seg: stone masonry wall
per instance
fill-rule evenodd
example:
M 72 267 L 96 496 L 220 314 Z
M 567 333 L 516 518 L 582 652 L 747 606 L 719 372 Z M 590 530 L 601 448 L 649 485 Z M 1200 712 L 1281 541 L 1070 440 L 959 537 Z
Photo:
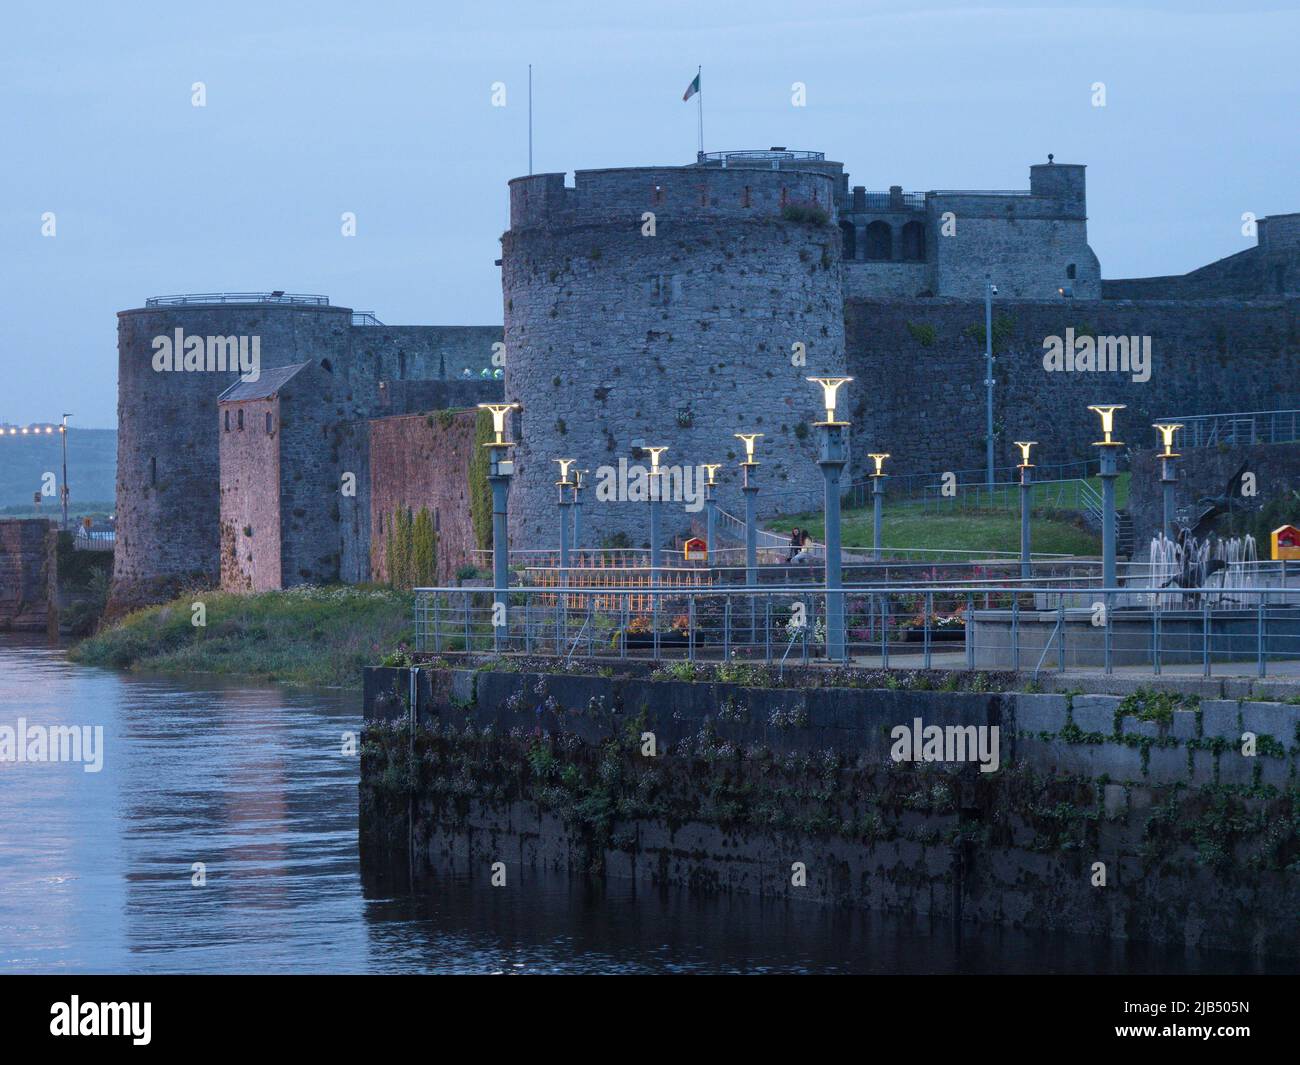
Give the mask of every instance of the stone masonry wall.
M 426 668 L 418 675 L 415 738 L 408 732 L 408 670 L 370 670 L 367 675 L 361 794 L 362 860 L 408 854 L 438 870 L 485 877 L 493 861 L 623 877 L 700 892 L 735 891 L 992 923 L 1277 955 L 1300 956 L 1295 910 L 1300 842 L 1295 827 L 1299 707 L 1281 703 L 1170 699 L 1164 704 L 1107 696 L 827 687 L 761 688 L 732 683 Z M 986 774 L 972 760 L 921 762 L 895 760 L 896 727 L 999 729 L 999 765 Z M 1242 754 L 1244 733 L 1254 736 L 1257 754 Z M 793 883 L 794 863 L 802 863 L 807 885 Z
M 182 329 L 185 336 L 259 336 L 262 368 L 326 359 L 345 380 L 344 404 L 370 409 L 375 385 L 363 374 L 353 378 L 348 356 L 352 330 L 348 308 L 255 304 L 143 308 L 119 312 L 117 531 L 110 615 L 130 606 L 167 597 L 189 580 L 215 581 L 219 574 L 219 453 L 216 397 L 237 378 L 234 372 L 155 372 L 153 338 Z
M 576 189 L 566 189 L 549 174 L 511 182 L 512 228 L 503 238 L 503 287 L 507 342 L 506 396 L 522 404 L 510 505 L 512 542 L 535 547 L 553 540 L 556 458 L 571 457 L 592 471 L 584 519 L 590 543 L 621 532 L 635 545 L 646 543 L 646 509 L 634 502 L 598 502 L 599 468 L 650 462 L 633 454 L 633 441 L 670 448 L 661 461 L 667 466 L 721 462 L 719 504 L 733 513 L 741 508 L 736 432 L 764 432 L 758 451 L 765 509 L 777 509 L 782 492 L 809 494 L 820 484 L 813 435 L 798 428 L 816 417 L 820 393 L 805 377 L 844 371 L 839 231 L 833 226 L 782 220 L 782 202 L 831 204 L 832 178 L 802 172 L 664 168 L 659 170 L 579 172 Z M 664 536 L 686 530 L 691 519 L 678 503 L 664 507 Z M 792 365 L 792 344 L 806 344 L 806 365 Z M 656 215 L 656 235 L 642 236 L 643 213 Z
M 57 530 L 53 522 L 45 519 L 2 519 L 0 523 L 0 630 L 48 631 L 51 609 L 57 584 Z
M 1117 414 L 1118 440 L 1149 447 L 1156 437 L 1150 426 L 1157 418 L 1229 410 L 1261 410 L 1300 407 L 1300 349 L 1299 300 L 1134 302 L 1104 300 L 998 301 L 994 305 L 996 462 L 1008 466 L 1017 462 L 1016 439 L 1037 440 L 1036 461 L 1046 463 L 1095 457 L 1099 423 L 1089 404 L 1124 403 L 1129 408 Z M 936 299 L 847 301 L 844 311 L 856 451 L 887 450 L 893 473 L 972 469 L 984 466 L 984 302 Z M 1100 335 L 1151 336 L 1151 379 L 1136 383 L 1129 374 L 1089 372 L 1049 373 L 1043 367 L 1044 337 L 1064 335 L 1067 327 Z
M 370 423 L 370 520 L 371 576 L 377 580 L 387 580 L 386 533 L 398 507 L 409 508 L 413 514 L 426 506 L 434 518 L 437 541 L 437 571 L 439 583 L 453 584 L 456 568 L 472 561 L 476 543 L 469 509 L 468 468 L 474 439 L 475 411 L 377 418 Z
M 281 526 L 281 504 L 280 405 L 275 396 L 266 399 L 238 401 L 218 404 L 220 476 L 220 585 L 223 590 L 261 592 L 282 587 Z M 272 432 L 266 431 L 266 415 L 272 418 Z

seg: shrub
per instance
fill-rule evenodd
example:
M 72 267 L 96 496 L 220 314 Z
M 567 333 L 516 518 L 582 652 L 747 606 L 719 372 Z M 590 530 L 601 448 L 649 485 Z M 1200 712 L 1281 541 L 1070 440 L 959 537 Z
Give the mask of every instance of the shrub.
M 934 344 L 936 337 L 936 331 L 933 325 L 923 323 L 919 324 L 908 322 L 907 328 L 912 337 L 924 347 L 930 347 Z
M 829 213 L 818 204 L 792 202 L 783 206 L 781 210 L 782 220 L 823 226 L 829 224 Z

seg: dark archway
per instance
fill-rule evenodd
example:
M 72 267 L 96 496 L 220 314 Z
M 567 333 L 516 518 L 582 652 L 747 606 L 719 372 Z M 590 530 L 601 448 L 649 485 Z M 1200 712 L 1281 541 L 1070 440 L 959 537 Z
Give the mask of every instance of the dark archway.
M 925 261 L 925 224 L 918 220 L 908 221 L 902 228 L 901 237 L 901 243 L 902 259 L 910 261 Z
M 886 261 L 892 258 L 893 239 L 892 230 L 888 223 L 881 221 L 876 221 L 869 224 L 866 229 L 866 259 L 873 261 Z
M 849 261 L 856 259 L 856 233 L 854 225 L 851 221 L 845 220 L 840 222 L 842 237 L 842 260 Z

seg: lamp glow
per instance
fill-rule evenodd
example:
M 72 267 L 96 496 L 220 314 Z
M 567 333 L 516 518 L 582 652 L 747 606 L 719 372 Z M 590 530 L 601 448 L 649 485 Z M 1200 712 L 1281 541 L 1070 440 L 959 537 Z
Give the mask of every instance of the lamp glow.
M 1034 465 L 1030 460 L 1030 449 L 1036 445 L 1037 441 L 1014 441 L 1015 445 L 1021 450 L 1021 461 L 1018 465 L 1018 468 L 1029 468 Z
M 743 465 L 754 466 L 759 465 L 754 459 L 755 444 L 756 440 L 764 435 L 763 433 L 754 433 L 750 434 L 736 433 L 732 435 L 744 442 L 746 454 L 746 458 Z
M 1110 447 L 1122 446 L 1122 442 L 1112 438 L 1115 411 L 1126 409 L 1126 405 L 1120 404 L 1118 405 L 1091 405 L 1087 408 L 1097 413 L 1101 419 L 1104 440 L 1095 442 L 1095 446 Z
M 1168 459 L 1180 457 L 1179 453 L 1173 452 L 1173 438 L 1176 431 L 1184 426 L 1180 423 L 1154 423 L 1153 427 L 1158 431 L 1162 439 L 1163 450 L 1158 457 Z
M 661 472 L 659 467 L 660 459 L 660 455 L 670 449 L 666 446 L 658 446 L 656 447 L 646 447 L 642 449 L 651 455 L 651 463 L 650 476 L 659 476 Z
M 477 407 L 491 411 L 493 421 L 493 430 L 496 438 L 483 446 L 496 447 L 514 446 L 512 442 L 505 440 L 505 420 L 508 413 L 520 405 L 514 403 L 502 404 L 480 403 Z
M 721 467 L 721 464 L 701 464 L 701 467 L 706 471 L 707 485 L 711 487 L 716 485 L 715 475 L 716 471 Z
M 556 482 L 557 486 L 564 487 L 568 487 L 572 485 L 568 476 L 570 467 L 576 463 L 577 459 L 554 459 L 553 461 L 560 465 L 560 480 Z
M 852 377 L 808 377 L 807 381 L 821 385 L 823 392 L 823 401 L 826 412 L 826 421 L 817 424 L 835 425 L 840 424 L 847 424 L 847 422 L 837 422 L 835 415 L 837 400 L 837 391 L 844 384 L 853 381 Z
M 874 472 L 869 476 L 876 477 L 881 477 L 886 476 L 883 472 L 883 464 L 884 460 L 890 457 L 890 453 L 869 453 L 869 458 L 873 459 L 874 467 Z

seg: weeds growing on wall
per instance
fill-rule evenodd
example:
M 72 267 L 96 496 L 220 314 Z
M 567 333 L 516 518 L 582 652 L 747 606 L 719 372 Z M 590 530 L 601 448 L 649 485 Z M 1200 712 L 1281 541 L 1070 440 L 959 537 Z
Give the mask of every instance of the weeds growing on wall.
M 476 543 L 481 551 L 492 547 L 492 501 L 491 488 L 488 478 L 490 463 L 489 449 L 485 445 L 494 439 L 491 413 L 481 409 L 476 417 L 474 439 L 467 471 L 471 516 Z

